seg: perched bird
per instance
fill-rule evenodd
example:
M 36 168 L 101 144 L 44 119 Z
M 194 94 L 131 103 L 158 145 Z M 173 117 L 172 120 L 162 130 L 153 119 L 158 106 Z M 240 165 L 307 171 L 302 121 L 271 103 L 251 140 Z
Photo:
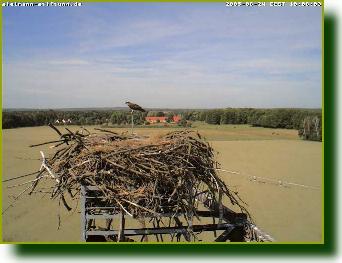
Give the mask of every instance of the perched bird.
M 131 110 L 132 127 L 132 136 L 134 133 L 133 134 L 134 123 L 134 116 L 133 114 L 134 110 L 144 112 L 146 112 L 142 107 L 136 104 L 129 102 L 125 102 L 126 105 L 127 103 L 127 105 Z
M 136 104 L 129 102 L 125 102 L 132 111 L 136 110 L 137 111 L 146 112 L 142 107 Z

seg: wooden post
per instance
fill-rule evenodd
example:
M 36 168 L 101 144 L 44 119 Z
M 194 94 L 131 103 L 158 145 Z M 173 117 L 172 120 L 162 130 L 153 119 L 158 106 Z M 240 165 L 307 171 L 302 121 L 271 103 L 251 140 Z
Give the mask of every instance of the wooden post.
M 223 191 L 219 190 L 219 198 L 218 202 L 219 208 L 219 219 L 218 223 L 220 224 L 222 223 L 223 215 L 223 211 L 222 196 L 222 192 Z
M 146 228 L 145 218 L 144 220 L 144 218 L 140 220 L 140 225 L 141 223 L 142 228 Z M 143 236 L 141 241 L 148 242 L 148 237 L 149 236 L 145 235 Z
M 81 186 L 80 202 L 81 214 L 81 241 L 86 242 L 86 241 L 87 235 L 86 237 L 87 227 L 86 211 L 85 202 L 86 196 L 85 187 L 83 186 Z
M 124 232 L 125 226 L 125 222 L 124 211 L 121 211 L 120 216 L 120 225 L 118 237 L 118 242 L 121 242 L 125 240 Z
M 131 116 L 131 132 L 133 136 L 134 121 L 133 111 L 132 109 Z

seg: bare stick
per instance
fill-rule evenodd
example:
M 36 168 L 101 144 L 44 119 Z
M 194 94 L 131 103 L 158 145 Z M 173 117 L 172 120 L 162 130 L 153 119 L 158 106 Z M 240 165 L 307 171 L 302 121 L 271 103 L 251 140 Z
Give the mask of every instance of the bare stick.
M 57 132 L 59 136 L 62 136 L 62 133 L 52 124 L 50 123 L 47 125 Z

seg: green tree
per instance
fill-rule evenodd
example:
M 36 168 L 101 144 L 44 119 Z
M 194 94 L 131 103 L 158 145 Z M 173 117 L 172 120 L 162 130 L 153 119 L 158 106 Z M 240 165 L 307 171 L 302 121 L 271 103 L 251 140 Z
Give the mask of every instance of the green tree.
M 164 117 L 165 114 L 163 114 L 165 113 L 160 111 L 156 113 L 156 117 Z

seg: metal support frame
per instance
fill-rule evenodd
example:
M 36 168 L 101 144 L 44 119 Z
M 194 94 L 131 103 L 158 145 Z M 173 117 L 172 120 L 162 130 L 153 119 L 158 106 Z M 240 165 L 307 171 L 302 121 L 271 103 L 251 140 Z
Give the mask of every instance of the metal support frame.
M 186 241 L 192 241 L 189 232 L 189 227 L 193 233 L 208 231 L 215 232 L 219 230 L 225 230 L 222 234 L 214 240 L 220 242 L 242 240 L 244 235 L 244 226 L 247 216 L 242 213 L 236 213 L 220 203 L 214 202 L 207 192 L 196 195 L 196 200 L 204 204 L 208 211 L 196 211 L 196 217 L 206 217 L 219 218 L 218 223 L 208 224 L 202 224 L 192 225 L 192 218 L 188 222 L 188 226 L 183 226 L 178 217 L 185 214 L 172 214 L 168 213 L 162 214 L 162 217 L 168 218 L 173 217 L 177 226 L 160 227 L 158 222 L 157 227 L 149 228 L 144 227 L 135 229 L 125 229 L 125 212 L 114 207 L 102 206 L 93 206 L 92 200 L 101 198 L 98 188 L 93 186 L 81 186 L 80 205 L 81 203 L 81 239 L 86 242 L 90 236 L 96 236 L 111 237 L 115 236 L 117 241 L 124 241 L 125 237 L 136 236 L 142 236 L 141 241 L 149 235 L 159 235 L 161 240 L 163 240 L 162 235 L 167 234 L 183 235 Z M 110 229 L 111 220 L 106 229 L 97 229 L 95 221 L 97 219 L 113 220 L 115 218 L 120 218 L 120 224 L 117 229 Z M 146 218 L 151 218 L 155 216 L 146 214 Z M 234 237 L 231 236 L 234 231 Z

